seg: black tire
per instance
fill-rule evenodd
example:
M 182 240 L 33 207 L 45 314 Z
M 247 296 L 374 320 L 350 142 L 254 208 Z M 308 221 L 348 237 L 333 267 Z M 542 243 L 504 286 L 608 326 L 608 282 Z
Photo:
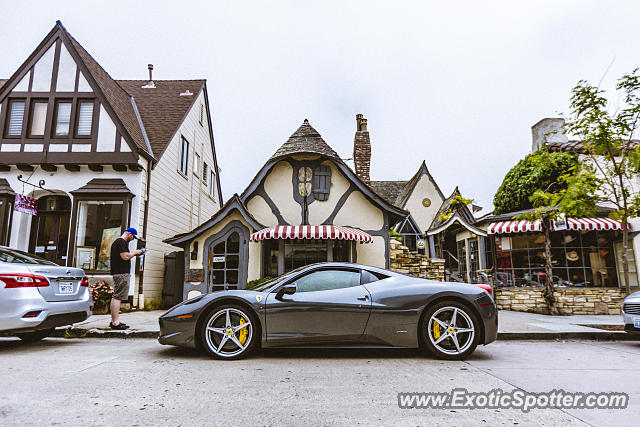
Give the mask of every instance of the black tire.
M 54 327 L 49 329 L 45 329 L 32 332 L 28 332 L 17 334 L 18 337 L 22 340 L 30 343 L 39 341 L 47 337 L 53 333 Z
M 452 301 L 441 301 L 427 309 L 422 319 L 419 330 L 421 350 L 443 360 L 462 360 L 471 355 L 478 345 L 480 333 L 480 323 L 475 313 L 468 307 L 460 302 Z M 454 310 L 456 314 L 456 321 L 453 327 L 450 323 Z M 474 332 L 458 332 L 467 330 L 472 327 Z M 447 324 L 450 328 L 443 328 L 443 324 Z M 435 321 L 434 315 L 441 321 Z M 442 337 L 443 333 L 449 337 Z
M 249 355 L 254 349 L 259 339 L 259 329 L 256 317 L 250 310 L 242 306 L 233 304 L 223 304 L 225 305 L 216 306 L 206 314 L 200 329 L 200 341 L 203 348 L 211 357 L 223 360 L 234 360 L 243 358 Z M 250 325 L 239 329 L 230 333 L 226 323 L 226 314 L 228 311 L 231 324 L 231 329 L 237 329 L 241 324 L 250 323 Z M 217 331 L 208 328 L 218 329 Z M 237 345 L 241 343 L 241 347 Z

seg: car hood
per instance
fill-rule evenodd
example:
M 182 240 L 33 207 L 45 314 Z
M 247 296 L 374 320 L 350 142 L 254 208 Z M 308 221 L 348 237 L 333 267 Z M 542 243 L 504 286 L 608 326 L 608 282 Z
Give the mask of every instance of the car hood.
M 640 303 L 640 291 L 636 291 L 625 298 L 623 302 L 626 303 Z

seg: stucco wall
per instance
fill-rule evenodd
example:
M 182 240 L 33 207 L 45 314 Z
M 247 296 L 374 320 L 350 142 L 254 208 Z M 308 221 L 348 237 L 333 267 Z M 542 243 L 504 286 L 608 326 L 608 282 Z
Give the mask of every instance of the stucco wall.
M 427 175 L 422 175 L 406 203 L 405 209 L 409 211 L 423 233 L 427 231 L 443 201 L 435 186 Z M 429 198 L 431 202 L 430 206 L 426 207 L 422 204 L 424 198 Z
M 384 225 L 384 219 L 383 212 L 378 208 L 372 205 L 370 201 L 366 199 L 360 191 L 353 191 L 349 196 L 343 206 L 337 214 L 333 223 L 335 225 L 348 226 L 352 226 L 360 228 L 364 230 L 381 230 Z
M 255 195 L 250 199 L 246 205 L 248 211 L 252 214 L 255 219 L 266 227 L 269 227 L 278 225 L 278 219 L 273 213 L 271 209 L 263 197 L 259 195 Z
M 384 237 L 380 236 L 373 236 L 373 243 L 363 244 L 356 244 L 357 262 L 360 264 L 374 266 L 376 267 L 385 268 L 386 260 L 385 251 L 386 245 Z
M 332 161 L 326 161 L 321 164 L 331 168 L 331 183 L 328 200 L 322 201 L 315 201 L 308 205 L 309 215 L 309 223 L 315 225 L 322 224 L 332 213 L 343 194 L 347 191 L 350 186 L 350 183 L 338 169 Z
M 293 198 L 293 185 L 292 181 L 293 177 L 293 168 L 289 163 L 282 161 L 276 164 L 266 177 L 264 183 L 264 189 L 268 196 L 275 204 L 278 208 L 282 216 L 289 224 L 296 225 L 300 225 L 302 221 L 301 211 L 301 207 Z

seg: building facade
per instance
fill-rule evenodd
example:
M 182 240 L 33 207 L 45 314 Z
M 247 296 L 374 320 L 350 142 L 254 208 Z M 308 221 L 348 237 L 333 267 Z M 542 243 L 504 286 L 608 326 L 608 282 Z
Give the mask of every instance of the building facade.
M 149 65 L 149 80 L 114 80 L 58 21 L 49 34 L 8 80 L 0 80 L 0 239 L 0 244 L 30 252 L 60 264 L 83 268 L 92 279 L 109 279 L 109 251 L 111 242 L 130 226 L 135 227 L 149 251 L 132 266 L 131 302 L 142 305 L 145 300 L 157 300 L 161 297 L 164 272 L 164 255 L 174 249 L 162 241 L 169 236 L 189 230 L 214 214 L 223 205 L 210 117 L 206 84 L 205 80 L 153 80 Z M 30 203 L 32 210 L 16 209 L 16 204 Z

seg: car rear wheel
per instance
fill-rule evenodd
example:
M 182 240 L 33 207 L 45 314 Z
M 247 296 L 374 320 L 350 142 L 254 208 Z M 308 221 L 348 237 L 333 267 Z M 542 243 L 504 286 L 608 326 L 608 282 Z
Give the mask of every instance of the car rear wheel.
M 26 342 L 36 342 L 45 338 L 52 334 L 55 328 L 39 330 L 38 331 L 21 333 L 16 335 L 21 339 Z
M 249 354 L 255 345 L 257 338 L 257 328 L 255 322 L 254 317 L 246 308 L 235 305 L 224 305 L 215 308 L 208 313 L 202 325 L 201 335 L 203 346 L 210 355 L 216 358 L 229 360 L 242 358 Z
M 445 301 L 436 304 L 428 309 L 423 319 L 421 327 L 421 340 L 422 348 L 441 359 L 450 360 L 462 360 L 471 354 L 477 346 L 479 338 L 479 323 L 475 314 L 472 310 L 460 303 L 453 301 Z

